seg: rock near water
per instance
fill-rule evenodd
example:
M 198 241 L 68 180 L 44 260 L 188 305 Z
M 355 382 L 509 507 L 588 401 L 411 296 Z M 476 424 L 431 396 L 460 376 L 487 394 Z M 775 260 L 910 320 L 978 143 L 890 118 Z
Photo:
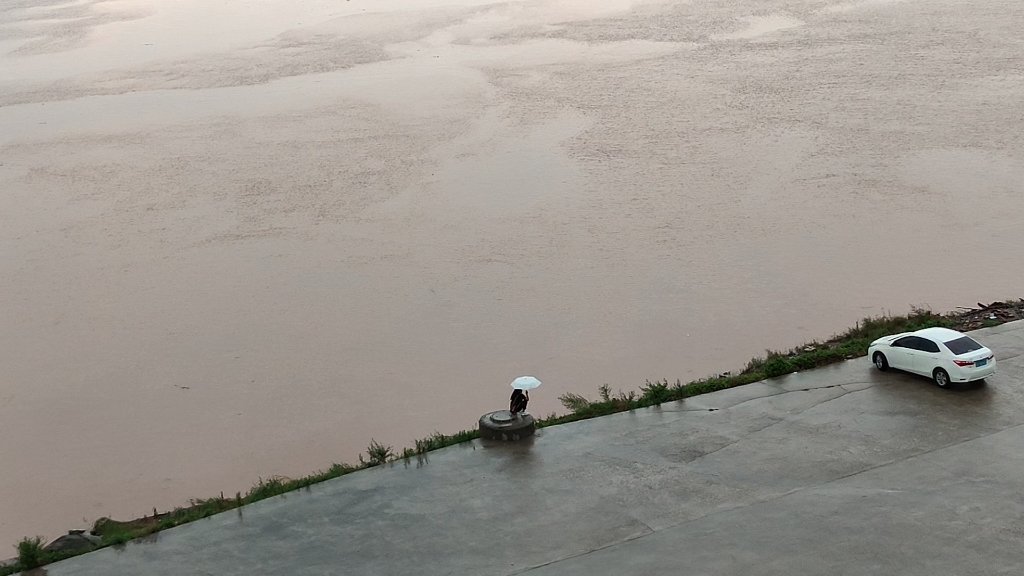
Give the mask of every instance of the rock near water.
M 83 529 L 77 529 L 75 530 L 69 530 L 68 534 L 61 536 L 48 544 L 43 549 L 47 551 L 55 551 L 74 550 L 92 548 L 98 546 L 101 542 L 101 538 L 89 533 Z

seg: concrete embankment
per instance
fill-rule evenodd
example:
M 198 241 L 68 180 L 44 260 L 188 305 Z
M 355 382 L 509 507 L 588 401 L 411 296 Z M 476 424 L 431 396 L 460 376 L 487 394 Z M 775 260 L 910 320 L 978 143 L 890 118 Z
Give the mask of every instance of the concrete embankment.
M 45 567 L 48 576 L 226 574 L 490 575 L 659 574 L 900 574 L 904 575 L 1024 573 L 1024 475 L 1024 321 L 972 333 L 995 351 L 1000 371 L 985 383 L 942 390 L 923 377 L 874 370 L 865 358 L 646 409 L 548 428 L 525 442 L 488 444 L 477 441 L 430 453 L 425 460 L 370 469 L 160 533 L 118 549 L 109 548 Z

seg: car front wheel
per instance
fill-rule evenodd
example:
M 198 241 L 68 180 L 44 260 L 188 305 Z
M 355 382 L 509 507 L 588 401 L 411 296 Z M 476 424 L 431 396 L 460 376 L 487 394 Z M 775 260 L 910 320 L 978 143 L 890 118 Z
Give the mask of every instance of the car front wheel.
M 876 367 L 881 371 L 886 371 L 889 367 L 886 357 L 880 352 L 876 352 L 873 357 L 873 361 Z
M 934 371 L 933 376 L 934 380 L 938 386 L 943 388 L 947 387 L 950 381 L 948 373 L 942 368 L 938 368 Z

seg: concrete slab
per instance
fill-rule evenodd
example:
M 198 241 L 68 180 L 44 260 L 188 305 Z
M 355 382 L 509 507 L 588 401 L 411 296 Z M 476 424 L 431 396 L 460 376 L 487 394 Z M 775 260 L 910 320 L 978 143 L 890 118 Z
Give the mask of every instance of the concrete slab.
M 47 576 L 226 574 L 361 574 L 481 575 L 664 574 L 1011 574 L 1024 573 L 1024 359 L 1024 321 L 974 333 L 997 353 L 999 373 L 985 384 L 941 390 L 926 379 L 905 374 L 876 372 L 865 359 L 652 408 L 541 430 L 532 440 L 511 444 L 475 442 L 431 453 L 427 458 L 364 471 L 155 535 L 149 539 L 47 566 Z

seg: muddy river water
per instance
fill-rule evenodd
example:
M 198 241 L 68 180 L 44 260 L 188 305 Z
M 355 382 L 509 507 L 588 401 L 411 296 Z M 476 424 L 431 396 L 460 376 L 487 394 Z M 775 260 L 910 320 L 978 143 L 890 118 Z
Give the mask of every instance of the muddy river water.
M 124 519 L 214 494 L 244 491 L 259 477 L 303 475 L 338 461 L 354 462 L 372 438 L 402 448 L 418 437 L 472 427 L 478 415 L 506 404 L 511 378 L 530 373 L 545 382 L 530 404 L 534 414 L 561 410 L 556 397 L 567 390 L 594 397 L 600 384 L 630 390 L 650 378 L 691 379 L 735 368 L 764 350 L 828 336 L 867 315 L 1024 296 L 1024 4 L 1016 0 L 526 0 L 2 0 L 0 18 L 0 553 L 25 535 L 53 536 L 104 515 Z

